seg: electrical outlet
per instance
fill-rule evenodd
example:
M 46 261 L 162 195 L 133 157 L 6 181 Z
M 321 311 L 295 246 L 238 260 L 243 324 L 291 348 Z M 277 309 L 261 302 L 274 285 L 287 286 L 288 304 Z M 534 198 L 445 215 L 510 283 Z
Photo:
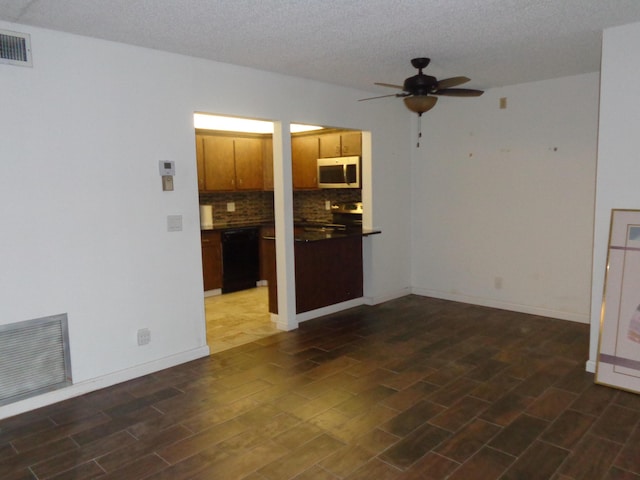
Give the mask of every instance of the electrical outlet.
M 326 210 L 330 210 L 331 208 L 331 201 L 327 200 L 326 202 L 325 200 L 325 208 Z
M 138 330 L 137 335 L 137 341 L 139 346 L 146 345 L 150 343 L 151 338 L 151 334 L 149 329 L 147 328 L 143 328 Z
M 182 231 L 182 215 L 168 215 L 167 218 L 167 231 L 170 232 L 175 232 Z

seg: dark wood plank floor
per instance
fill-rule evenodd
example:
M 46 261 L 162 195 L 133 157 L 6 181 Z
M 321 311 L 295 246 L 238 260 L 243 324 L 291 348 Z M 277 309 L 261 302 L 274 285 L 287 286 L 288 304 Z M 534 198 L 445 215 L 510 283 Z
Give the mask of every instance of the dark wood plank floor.
M 589 329 L 587 325 L 409 295 L 374 307 L 365 306 L 301 324 L 297 331 L 282 333 L 196 361 L 0 422 L 0 478 L 4 480 L 31 479 L 283 479 L 429 479 L 474 480 L 597 479 L 620 480 L 640 479 L 640 396 L 596 385 L 584 368 L 588 352 Z

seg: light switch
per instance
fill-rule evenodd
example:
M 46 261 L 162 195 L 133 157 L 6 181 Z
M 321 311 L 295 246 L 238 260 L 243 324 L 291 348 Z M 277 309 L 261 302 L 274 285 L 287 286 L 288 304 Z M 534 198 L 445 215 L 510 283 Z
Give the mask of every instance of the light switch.
M 228 202 L 227 205 L 227 212 L 235 212 L 235 202 Z
M 174 191 L 173 178 L 172 176 L 162 176 L 162 185 L 163 191 Z

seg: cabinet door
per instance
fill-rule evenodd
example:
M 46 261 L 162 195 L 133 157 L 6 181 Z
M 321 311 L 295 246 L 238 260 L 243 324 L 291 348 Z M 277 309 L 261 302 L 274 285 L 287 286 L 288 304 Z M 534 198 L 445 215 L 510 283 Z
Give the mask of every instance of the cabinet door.
M 264 185 L 263 170 L 263 162 L 262 158 L 263 150 L 262 140 L 257 138 L 237 138 L 234 140 L 235 150 L 235 160 L 236 190 L 262 190 Z
M 270 191 L 274 190 L 274 183 L 273 160 L 273 138 L 265 138 L 262 145 L 263 147 L 263 177 L 264 181 L 263 190 L 270 190 Z
M 202 232 L 201 237 L 202 256 L 204 291 L 222 288 L 222 267 L 221 244 L 221 237 L 220 232 L 213 231 L 211 232 Z
M 341 150 L 341 137 L 340 133 L 331 133 L 329 134 L 324 134 L 319 136 L 320 150 L 320 157 L 325 158 L 338 157 L 342 155 Z
M 204 143 L 203 139 L 201 135 L 196 135 L 196 153 L 197 167 L 198 189 L 200 191 L 205 191 L 205 178 L 204 155 Z
M 234 143 L 232 137 L 221 137 L 204 135 L 203 138 L 205 181 L 205 191 L 227 191 L 235 189 Z
M 362 153 L 362 149 L 361 132 L 357 131 L 352 132 L 343 132 L 341 135 L 341 151 L 343 156 L 360 156 Z
M 317 189 L 317 160 L 319 155 L 318 136 L 313 135 L 311 136 L 296 136 L 291 138 L 292 154 L 292 167 L 293 189 Z

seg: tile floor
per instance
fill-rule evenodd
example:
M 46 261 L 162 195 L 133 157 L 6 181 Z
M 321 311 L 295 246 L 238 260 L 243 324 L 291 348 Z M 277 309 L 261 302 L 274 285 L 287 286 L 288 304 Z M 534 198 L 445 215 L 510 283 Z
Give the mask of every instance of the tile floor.
M 0 478 L 4 480 L 49 479 L 86 479 L 361 480 L 544 480 L 640 480 L 640 396 L 594 384 L 592 375 L 583 370 L 588 353 L 589 325 L 409 295 L 377 306 L 362 306 L 305 323 L 293 332 L 281 332 L 198 360 L 15 417 L 0 421 Z
M 268 287 L 259 287 L 254 289 L 244 290 L 205 298 L 205 313 L 207 333 L 207 342 L 213 354 L 275 334 L 278 330 L 271 321 L 268 309 Z

